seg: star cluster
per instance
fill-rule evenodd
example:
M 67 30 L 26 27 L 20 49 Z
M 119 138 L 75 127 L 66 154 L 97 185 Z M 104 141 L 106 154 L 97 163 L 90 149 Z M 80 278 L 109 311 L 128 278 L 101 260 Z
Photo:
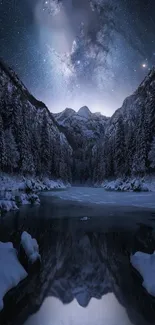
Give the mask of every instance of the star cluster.
M 111 115 L 122 103 L 125 97 L 132 93 L 155 63 L 155 39 L 154 35 L 155 25 L 155 4 L 153 0 L 118 0 L 116 5 L 114 0 L 21 0 L 0 0 L 0 56 L 14 69 L 30 91 L 39 99 L 46 103 L 51 111 L 59 111 L 67 107 L 77 109 L 81 106 L 86 105 L 93 111 L 100 111 L 106 115 Z

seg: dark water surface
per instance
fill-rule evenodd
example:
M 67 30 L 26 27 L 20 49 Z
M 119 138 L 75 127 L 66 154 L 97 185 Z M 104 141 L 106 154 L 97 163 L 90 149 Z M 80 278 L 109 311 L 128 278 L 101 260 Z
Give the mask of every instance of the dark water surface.
M 5 298 L 5 308 L 1 316 L 1 325 L 114 325 L 146 325 L 155 324 L 155 299 L 148 294 L 142 286 L 142 280 L 130 264 L 130 254 L 138 250 L 152 253 L 155 247 L 154 224 L 155 218 L 154 195 L 142 195 L 127 193 L 123 196 L 113 193 L 108 194 L 97 189 L 75 188 L 62 192 L 42 193 L 41 198 L 41 206 L 32 207 L 28 206 L 23 207 L 18 211 L 0 219 L 0 240 L 11 240 L 18 249 L 21 232 L 26 230 L 38 240 L 42 257 L 41 269 L 28 276 L 16 289 L 11 291 Z M 87 216 L 87 220 L 80 219 Z

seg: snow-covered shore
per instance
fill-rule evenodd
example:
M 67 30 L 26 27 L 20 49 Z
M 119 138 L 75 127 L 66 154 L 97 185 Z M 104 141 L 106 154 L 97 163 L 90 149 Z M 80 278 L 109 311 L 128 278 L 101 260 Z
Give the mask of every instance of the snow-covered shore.
M 1 175 L 0 173 L 0 211 L 4 211 L 7 212 L 11 210 L 17 210 L 20 205 L 31 204 L 40 204 L 40 201 L 38 196 L 36 193 L 40 191 L 45 191 L 43 190 L 49 191 L 55 189 L 65 189 L 65 188 L 70 186 L 69 182 L 65 184 L 60 180 L 55 181 L 47 178 L 41 178 L 43 179 L 35 178 L 31 178 L 33 177 L 28 178 L 21 176 L 10 175 L 2 173 Z
M 0 190 L 3 191 L 9 191 L 13 192 L 18 191 L 25 191 L 28 189 L 37 191 L 48 190 L 65 188 L 69 186 L 69 183 L 64 183 L 60 180 L 51 180 L 47 178 L 43 178 L 41 179 L 37 178 L 20 176 L 10 175 L 2 173 L 1 175 L 0 173 Z
M 142 192 L 155 191 L 155 177 L 148 177 L 150 176 L 143 178 L 127 178 L 123 179 L 121 178 L 114 180 L 110 181 L 106 180 L 101 184 L 97 184 L 98 187 L 103 187 L 105 190 L 110 191 L 125 191 Z
M 29 273 L 35 266 L 37 262 L 41 263 L 41 256 L 39 252 L 39 246 L 37 240 L 25 231 L 21 235 L 20 248 L 18 251 L 15 249 L 12 242 L 0 242 L 0 313 L 4 306 L 3 299 L 8 292 L 12 289 L 16 287 L 19 283 L 27 277 Z M 25 258 L 26 255 L 27 264 L 30 264 L 31 268 L 27 270 L 22 262 L 22 258 Z M 21 249 L 22 246 L 22 251 Z

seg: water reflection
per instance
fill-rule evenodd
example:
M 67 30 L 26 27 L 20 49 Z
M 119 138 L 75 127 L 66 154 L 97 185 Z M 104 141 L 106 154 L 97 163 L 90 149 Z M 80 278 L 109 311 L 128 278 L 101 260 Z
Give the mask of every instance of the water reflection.
M 105 295 L 99 300 L 92 298 L 87 308 L 83 308 L 79 305 L 75 299 L 70 303 L 64 305 L 59 299 L 51 297 L 46 299 L 43 304 L 38 313 L 30 318 L 26 321 L 25 325 L 71 325 L 104 325 L 102 324 L 111 325 L 130 325 L 132 324 L 129 319 L 127 315 L 126 311 L 118 302 L 114 294 L 110 293 Z
M 139 250 L 152 253 L 155 246 L 155 240 L 153 234 L 153 228 L 144 224 L 136 224 L 145 219 L 141 211 L 136 209 L 130 219 L 125 219 L 126 215 L 120 211 L 117 218 L 117 213 L 111 218 L 103 211 L 103 207 L 91 208 L 73 206 L 76 215 L 72 218 L 65 218 L 71 208 L 70 204 L 57 202 L 51 204 L 51 198 L 44 198 L 41 207 L 24 207 L 9 218 L 1 219 L 0 234 L 1 240 L 11 240 L 18 249 L 21 232 L 25 230 L 38 240 L 42 257 L 42 263 L 41 270 L 27 278 L 23 284 L 13 292 L 6 307 L 1 324 L 6 325 L 64 325 L 92 325 L 126 325 L 130 324 L 141 325 L 155 324 L 155 300 L 145 292 L 140 278 L 131 267 L 129 259 L 132 252 Z M 150 210 L 144 214 L 146 223 L 154 222 Z M 85 222 L 80 221 L 80 217 L 88 214 L 89 211 L 91 218 Z M 53 219 L 56 210 L 59 218 Z M 92 216 L 96 210 L 96 217 Z

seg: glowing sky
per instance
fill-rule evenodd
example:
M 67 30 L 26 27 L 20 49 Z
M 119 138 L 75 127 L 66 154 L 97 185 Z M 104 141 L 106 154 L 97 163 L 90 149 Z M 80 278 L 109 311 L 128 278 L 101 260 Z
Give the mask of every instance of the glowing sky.
M 120 0 L 116 1 L 112 0 L 26 0 L 0 0 L 0 55 L 16 72 L 34 96 L 43 101 L 52 112 L 60 111 L 67 107 L 78 109 L 86 104 L 93 112 L 98 111 L 110 116 L 122 103 L 126 96 L 133 92 L 155 62 L 155 0 Z

